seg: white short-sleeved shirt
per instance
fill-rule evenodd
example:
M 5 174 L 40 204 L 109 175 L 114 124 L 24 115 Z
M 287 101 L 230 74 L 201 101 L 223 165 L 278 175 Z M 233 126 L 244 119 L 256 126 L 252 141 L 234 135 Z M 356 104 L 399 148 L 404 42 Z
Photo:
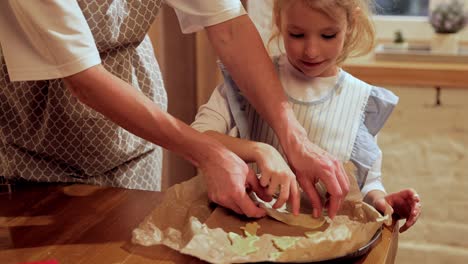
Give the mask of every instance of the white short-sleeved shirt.
M 93 37 L 77 1 L 55 0 L 51 1 L 35 0 L 1 0 L 0 5 L 0 43 L 8 69 L 10 80 L 17 81 L 55 79 L 71 75 L 98 64 L 101 62 Z M 246 13 L 239 0 L 167 0 L 166 2 L 175 9 L 183 33 L 191 33 L 207 27 L 236 17 Z
M 190 33 L 198 31 L 208 26 L 214 25 L 231 19 L 246 13 L 240 1 L 236 0 L 165 0 L 166 3 L 174 8 L 178 17 L 181 29 L 183 33 Z

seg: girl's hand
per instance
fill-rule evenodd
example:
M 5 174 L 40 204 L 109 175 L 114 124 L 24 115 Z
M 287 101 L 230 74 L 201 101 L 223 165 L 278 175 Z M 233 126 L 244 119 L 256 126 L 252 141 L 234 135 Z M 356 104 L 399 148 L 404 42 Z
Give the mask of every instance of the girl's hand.
M 418 219 L 421 213 L 422 207 L 419 196 L 414 189 L 405 189 L 404 190 L 394 193 L 389 194 L 384 197 L 378 199 L 374 201 L 374 206 L 378 211 L 384 212 L 387 207 L 387 203 L 393 210 L 393 216 L 398 220 L 402 219 L 406 219 L 405 223 L 399 230 L 400 234 L 405 231 L 412 226 L 413 226 Z
M 283 206 L 285 202 L 289 200 L 293 214 L 297 215 L 299 213 L 300 201 L 300 195 L 295 176 L 291 169 L 277 150 L 273 147 L 267 144 L 259 143 L 255 153 L 255 160 L 261 172 L 260 183 L 261 186 L 267 189 L 267 194 L 272 196 L 279 192 L 277 200 L 273 206 L 275 209 Z

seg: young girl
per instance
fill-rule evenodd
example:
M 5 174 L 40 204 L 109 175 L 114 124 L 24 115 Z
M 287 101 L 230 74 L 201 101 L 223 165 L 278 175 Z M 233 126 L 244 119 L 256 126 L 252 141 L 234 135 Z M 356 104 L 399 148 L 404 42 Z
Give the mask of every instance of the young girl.
M 394 94 L 387 90 L 364 83 L 342 70 L 340 66 L 347 57 L 366 54 L 373 48 L 375 33 L 370 19 L 369 2 L 365 0 L 275 0 L 273 11 L 276 31 L 271 40 L 282 38 L 286 53 L 273 58 L 286 93 L 298 119 L 306 130 L 311 141 L 344 162 L 351 161 L 357 168 L 357 180 L 365 201 L 382 212 L 391 207 L 395 215 L 406 219 L 406 223 L 399 229 L 401 233 L 416 223 L 421 211 L 421 204 L 418 196 L 414 190 L 406 189 L 396 193 L 386 194 L 381 181 L 381 168 L 382 154 L 376 142 L 376 135 L 387 120 L 398 100 Z M 268 194 L 273 195 L 279 188 L 280 192 L 274 207 L 278 208 L 289 199 L 294 213 L 299 211 L 299 193 L 294 175 L 283 158 L 282 151 L 274 132 L 242 95 L 224 68 L 225 83 L 216 88 L 208 102 L 201 107 L 192 126 L 217 139 L 246 161 L 256 163 L 254 170 L 261 175 L 260 184 L 268 190 Z M 317 217 L 320 213 L 314 204 L 313 214 Z M 309 197 L 315 194 L 307 193 Z

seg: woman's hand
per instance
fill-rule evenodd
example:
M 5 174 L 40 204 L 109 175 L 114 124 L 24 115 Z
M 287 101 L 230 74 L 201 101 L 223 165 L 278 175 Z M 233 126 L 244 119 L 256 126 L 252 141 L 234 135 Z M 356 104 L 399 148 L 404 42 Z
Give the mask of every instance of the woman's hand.
M 394 193 L 389 194 L 384 197 L 381 197 L 375 200 L 373 205 L 378 211 L 384 212 L 388 204 L 393 210 L 390 215 L 391 215 L 398 220 L 402 219 L 406 219 L 405 223 L 399 230 L 400 234 L 405 231 L 415 224 L 419 217 L 421 213 L 422 209 L 420 198 L 416 191 L 412 189 L 404 189 L 404 190 Z
M 279 192 L 279 194 L 273 208 L 278 208 L 284 205 L 285 201 L 289 201 L 292 209 L 293 214 L 297 215 L 299 213 L 300 201 L 300 195 L 295 176 L 291 169 L 277 150 L 273 147 L 267 144 L 261 143 L 257 143 L 254 153 L 255 153 L 255 161 L 261 172 L 260 183 L 261 186 L 267 189 L 266 193 L 270 196 L 272 196 Z
M 271 199 L 260 185 L 258 180 L 253 171 L 236 154 L 221 146 L 215 151 L 211 151 L 209 147 L 205 146 L 204 151 L 206 155 L 204 159 L 199 161 L 199 168 L 202 172 L 204 178 L 207 185 L 208 195 L 210 200 L 218 204 L 231 209 L 239 214 L 243 214 L 249 217 L 262 217 L 266 215 L 265 210 L 256 206 L 249 196 L 247 190 L 249 189 L 253 191 L 262 199 L 268 201 Z
M 289 135 L 286 142 L 282 145 L 291 166 L 302 189 L 308 196 L 313 207 L 313 216 L 318 218 L 321 214 L 322 206 L 319 194 L 316 189 L 315 184 L 320 180 L 325 186 L 329 195 L 329 200 L 328 215 L 332 220 L 340 208 L 343 201 L 349 191 L 349 181 L 341 162 L 313 143 L 309 140 L 306 133 L 302 128 L 302 132 Z

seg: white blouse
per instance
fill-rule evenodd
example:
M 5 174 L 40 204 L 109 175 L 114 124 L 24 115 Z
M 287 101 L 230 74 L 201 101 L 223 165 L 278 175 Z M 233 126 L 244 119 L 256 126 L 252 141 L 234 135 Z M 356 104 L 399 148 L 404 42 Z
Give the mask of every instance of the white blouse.
M 44 80 L 61 78 L 74 74 L 101 63 L 101 59 L 92 34 L 80 7 L 77 1 L 56 0 L 46 1 L 36 0 L 32 1 L 26 0 L 1 0 L 0 5 L 0 43 L 6 63 L 11 81 Z M 228 20 L 246 13 L 240 1 L 236 0 L 166 0 L 165 2 L 174 8 L 178 17 L 182 31 L 186 33 L 194 32 L 215 24 Z M 113 8 L 121 8 L 111 4 L 107 11 L 109 16 L 120 11 L 113 10 Z M 154 1 L 159 6 L 161 1 Z

